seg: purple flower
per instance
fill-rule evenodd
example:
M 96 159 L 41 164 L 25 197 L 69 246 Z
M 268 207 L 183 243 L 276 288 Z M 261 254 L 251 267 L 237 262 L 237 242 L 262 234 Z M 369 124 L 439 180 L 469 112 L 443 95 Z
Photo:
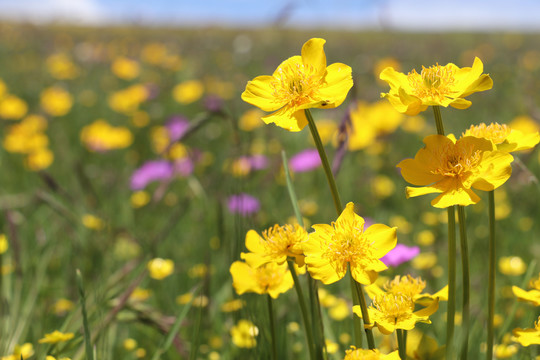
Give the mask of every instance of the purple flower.
M 194 164 L 192 160 L 188 157 L 184 157 L 184 158 L 179 159 L 174 162 L 174 173 L 179 175 L 183 177 L 186 177 L 193 173 L 194 168 Z
M 380 259 L 385 265 L 395 267 L 405 262 L 409 261 L 415 257 L 420 253 L 420 248 L 416 246 L 411 247 L 401 244 L 397 244 L 394 249 L 388 252 L 385 256 Z
M 182 116 L 174 116 L 167 122 L 166 127 L 170 137 L 170 143 L 175 142 L 181 139 L 185 134 L 189 128 L 190 125 L 189 120 Z
M 132 174 L 130 182 L 130 186 L 132 190 L 141 190 L 145 188 L 148 184 L 154 181 L 165 180 L 169 179 L 173 176 L 174 172 L 173 165 L 169 162 L 165 160 L 159 160 L 157 161 L 149 161 L 144 164 L 139 168 Z
M 317 149 L 309 149 L 301 152 L 295 155 L 290 159 L 289 164 L 291 168 L 294 172 L 305 172 L 310 171 L 315 169 L 321 165 L 321 160 L 318 153 Z
M 223 105 L 223 99 L 220 97 L 216 95 L 208 95 L 204 100 L 204 106 L 208 111 L 213 112 L 218 112 L 222 109 Z
M 254 155 L 247 158 L 250 164 L 251 169 L 258 170 L 260 170 L 265 169 L 268 165 L 268 159 L 263 155 Z
M 259 203 L 258 199 L 250 195 L 243 193 L 229 196 L 227 200 L 228 209 L 232 213 L 237 213 L 243 216 L 251 215 L 259 211 L 260 207 L 260 203 Z

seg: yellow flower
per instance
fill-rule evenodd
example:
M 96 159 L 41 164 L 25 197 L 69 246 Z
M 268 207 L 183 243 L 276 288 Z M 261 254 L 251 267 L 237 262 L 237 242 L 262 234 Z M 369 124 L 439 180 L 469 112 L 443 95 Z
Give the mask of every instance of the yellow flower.
M 54 159 L 54 154 L 49 149 L 45 148 L 41 148 L 27 155 L 25 161 L 25 165 L 29 170 L 34 171 L 38 171 L 49 167 L 52 163 Z
M 103 220 L 91 214 L 86 214 L 82 216 L 82 223 L 86 228 L 94 230 L 101 230 L 104 226 L 105 224 Z
M 136 302 L 140 301 L 144 301 L 148 299 L 151 295 L 151 291 L 147 289 L 137 287 L 134 290 L 131 294 L 129 298 L 131 300 Z
M 512 290 L 514 294 L 519 300 L 532 303 L 535 306 L 540 306 L 540 273 L 537 278 L 531 279 L 529 283 L 530 291 L 526 291 L 516 286 L 512 286 Z
M 57 79 L 62 80 L 66 80 L 73 79 L 77 77 L 79 73 L 79 69 L 71 60 L 67 55 L 62 53 L 50 55 L 46 60 L 46 65 L 47 69 L 52 76 Z
M 350 112 L 351 128 L 349 132 L 348 147 L 350 151 L 359 150 L 367 147 L 375 142 L 377 136 L 394 132 L 404 119 L 404 115 L 396 112 L 390 104 L 384 100 L 369 104 L 360 101 L 355 108 Z
M 50 87 L 44 90 L 43 90 L 40 96 L 40 100 L 41 106 L 47 114 L 54 116 L 63 116 L 67 114 L 70 110 L 73 103 L 73 99 L 70 93 L 62 88 L 58 87 Z
M 9 246 L 9 244 L 5 235 L 6 234 L 0 234 L 0 255 L 5 253 L 7 250 Z
M 529 133 L 523 133 L 517 129 L 513 129 L 505 124 L 492 123 L 489 125 L 482 123 L 475 126 L 473 125 L 462 134 L 462 137 L 467 136 L 472 136 L 480 138 L 484 138 L 492 141 L 496 146 L 497 150 L 509 152 L 531 149 L 540 142 L 540 136 L 538 131 Z
M 141 190 L 142 191 L 137 191 L 132 194 L 130 198 L 130 202 L 132 207 L 136 209 L 144 206 L 148 204 L 149 203 L 151 198 L 149 193 L 145 191 Z
M 512 170 L 510 164 L 513 158 L 510 154 L 495 150 L 493 143 L 489 140 L 477 138 L 470 136 L 462 138 L 457 141 L 453 138 L 440 135 L 431 135 L 424 138 L 425 147 L 418 151 L 414 159 L 405 159 L 396 166 L 401 168 L 401 173 L 405 180 L 411 184 L 424 186 L 419 188 L 407 187 L 406 192 L 407 198 L 432 193 L 442 193 L 432 201 L 431 205 L 438 208 L 444 208 L 454 205 L 466 205 L 475 204 L 481 200 L 471 189 L 475 188 L 483 191 L 493 190 L 503 184 L 510 176 Z
M 518 352 L 518 348 L 516 345 L 500 344 L 499 344 L 494 346 L 494 351 L 495 357 L 496 359 L 511 358 Z
M 231 328 L 230 332 L 232 339 L 233 344 L 238 347 L 243 348 L 252 348 L 256 346 L 256 338 L 259 332 L 258 328 L 249 320 L 239 320 L 237 324 Z
M 126 80 L 131 80 L 139 76 L 140 71 L 140 67 L 138 62 L 124 57 L 117 57 L 111 65 L 111 69 L 114 75 L 115 75 L 119 78 Z
M 286 262 L 288 257 L 295 258 L 295 263 L 299 266 L 304 266 L 304 257 L 302 247 L 307 240 L 308 235 L 304 228 L 297 224 L 280 226 L 276 225 L 262 232 L 262 237 L 258 235 L 256 231 L 250 230 L 246 235 L 245 244 L 250 253 L 242 253 L 240 257 L 253 267 L 257 267 L 268 262 L 276 262 L 280 264 Z
M 387 335 L 392 333 L 395 329 L 412 330 L 417 322 L 422 322 L 430 324 L 429 316 L 433 314 L 438 308 L 439 300 L 435 299 L 426 307 L 415 312 L 415 304 L 412 297 L 403 294 L 383 293 L 376 296 L 373 300 L 372 305 L 368 308 L 369 316 L 372 323 L 365 326 L 372 326 L 376 325 L 380 332 Z M 352 307 L 354 313 L 361 317 L 361 313 L 360 306 L 357 305 Z
M 343 360 L 400 360 L 398 352 L 399 351 L 395 351 L 387 355 L 380 353 L 378 349 L 368 350 L 370 349 L 357 349 L 355 346 L 351 346 L 352 349 L 346 350 L 346 354 Z
M 336 299 L 336 303 L 328 310 L 328 314 L 331 318 L 335 320 L 340 321 L 350 316 L 350 305 L 343 299 Z
M 56 301 L 53 306 L 53 310 L 56 315 L 59 316 L 65 315 L 67 312 L 71 311 L 74 307 L 74 303 L 68 299 L 62 298 Z
M 125 114 L 131 115 L 137 111 L 140 104 L 148 99 L 149 93 L 148 89 L 144 85 L 138 84 L 124 89 L 113 93 L 108 97 L 108 101 L 109 105 L 114 111 Z
M 524 329 L 518 328 L 513 330 L 513 336 L 512 340 L 520 343 L 521 345 L 526 347 L 532 345 L 540 345 L 540 316 L 535 323 L 535 329 Z
M 304 246 L 305 261 L 312 277 L 321 281 L 325 284 L 333 283 L 344 277 L 349 266 L 353 277 L 358 283 L 368 285 L 374 282 L 379 272 L 388 268 L 380 259 L 388 252 L 395 247 L 397 241 L 396 234 L 396 228 L 391 228 L 382 224 L 374 224 L 364 231 L 364 219 L 354 212 L 354 205 L 351 201 L 332 225 L 322 224 L 313 225 L 315 232 L 310 234 Z
M 427 283 L 420 278 L 421 277 L 414 278 L 410 275 L 402 276 L 396 275 L 393 280 L 388 280 L 383 286 L 384 290 L 388 293 L 410 297 L 415 303 L 427 306 L 434 300 L 447 301 L 448 299 L 448 286 L 446 286 L 435 294 L 423 293 Z M 385 292 L 376 283 L 365 288 L 371 298 L 373 298 Z
M 55 343 L 68 341 L 74 337 L 74 333 L 63 333 L 57 330 L 53 331 L 55 332 L 45 334 L 44 338 L 41 339 L 37 342 L 42 343 L 46 343 L 55 344 Z
M 98 119 L 91 124 L 82 128 L 80 135 L 81 141 L 90 151 L 101 152 L 117 149 L 122 149 L 130 146 L 133 141 L 133 136 L 130 130 L 125 127 L 116 127 L 112 126 L 102 119 Z
M 30 343 L 25 343 L 22 345 L 16 345 L 14 349 L 13 355 L 13 359 L 16 360 L 26 359 L 29 358 L 35 354 L 33 347 L 34 346 Z
M 0 118 L 11 120 L 17 120 L 23 117 L 28 111 L 28 107 L 25 101 L 21 99 L 14 95 L 8 94 L 0 99 Z
M 460 68 L 451 63 L 443 66 L 437 64 L 427 68 L 423 67 L 420 75 L 414 69 L 406 75 L 396 71 L 391 67 L 384 69 L 380 75 L 380 79 L 386 81 L 390 86 L 390 93 L 381 93 L 381 96 L 387 98 L 397 111 L 410 115 L 415 115 L 422 111 L 426 110 L 428 106 L 440 105 L 446 107 L 451 106 L 458 109 L 467 109 L 472 103 L 464 98 L 473 93 L 492 89 L 493 83 L 488 74 L 483 74 L 483 64 L 479 58 L 475 58 L 472 68 L 468 67 Z
M 508 257 L 501 257 L 498 264 L 500 272 L 505 275 L 516 276 L 522 275 L 526 271 L 527 267 L 526 263 L 518 256 L 510 256 Z
M 189 104 L 194 102 L 200 99 L 204 92 L 204 85 L 200 81 L 196 80 L 191 80 L 180 83 L 173 88 L 173 98 L 181 104 Z
M 230 270 L 233 280 L 233 286 L 239 295 L 248 292 L 253 292 L 259 294 L 268 294 L 273 298 L 277 298 L 279 294 L 284 293 L 293 287 L 294 284 L 292 276 L 286 263 L 280 265 L 274 262 L 267 263 L 258 267 L 251 266 L 247 263 L 236 261 L 231 265 Z
M 240 117 L 238 125 L 241 130 L 249 132 L 254 130 L 262 126 L 261 118 L 262 118 L 264 114 L 261 110 L 257 109 L 251 109 L 247 111 Z
M 131 338 L 128 338 L 123 341 L 123 346 L 125 350 L 130 351 L 134 351 L 137 346 L 137 342 L 136 340 Z
M 248 83 L 245 90 L 242 94 L 242 99 L 246 102 L 268 112 L 273 111 L 273 113 L 262 118 L 265 123 L 273 123 L 290 131 L 301 131 L 307 124 L 307 119 L 304 110 L 311 108 L 334 108 L 340 105 L 345 99 L 349 90 L 353 85 L 351 74 L 351 68 L 345 64 L 335 63 L 327 67 L 325 54 L 323 48 L 326 40 L 318 38 L 312 38 L 302 46 L 301 56 L 294 56 L 282 62 L 272 76 L 265 75 L 257 77 Z
M 241 299 L 235 299 L 222 304 L 221 309 L 222 312 L 232 312 L 237 311 L 241 309 L 245 306 L 245 301 Z
M 174 269 L 174 262 L 169 259 L 156 258 L 148 261 L 147 267 L 152 278 L 157 280 L 161 280 L 167 277 L 173 273 Z

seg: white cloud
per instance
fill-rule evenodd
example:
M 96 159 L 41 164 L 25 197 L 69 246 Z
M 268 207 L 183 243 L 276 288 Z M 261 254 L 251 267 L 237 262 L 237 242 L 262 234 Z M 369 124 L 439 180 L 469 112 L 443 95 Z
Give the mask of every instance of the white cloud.
M 103 23 L 106 19 L 106 11 L 94 0 L 4 0 L 0 2 L 0 18 L 39 23 L 54 21 L 66 22 L 80 24 L 98 24 Z

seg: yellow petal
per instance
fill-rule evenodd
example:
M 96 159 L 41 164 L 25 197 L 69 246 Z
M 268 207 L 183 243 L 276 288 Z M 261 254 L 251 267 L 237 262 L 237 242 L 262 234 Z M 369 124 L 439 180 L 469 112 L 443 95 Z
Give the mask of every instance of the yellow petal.
M 328 66 L 325 79 L 326 83 L 319 90 L 317 97 L 324 101 L 316 107 L 323 108 L 334 108 L 342 104 L 353 85 L 352 74 L 352 69 L 347 65 L 339 63 L 335 63 Z
M 273 113 L 263 117 L 262 119 L 266 124 L 273 123 L 280 127 L 292 132 L 297 132 L 303 129 L 308 123 L 304 110 L 294 111 L 293 107 L 286 106 Z
M 478 178 L 470 186 L 483 191 L 490 191 L 500 186 L 508 180 L 511 175 L 512 171 L 511 163 L 513 159 L 512 155 L 501 151 L 492 151 L 485 154 L 479 167 L 479 172 L 477 175 Z
M 433 155 L 424 149 L 422 149 L 417 153 L 416 159 L 406 159 L 400 162 L 396 167 L 401 168 L 401 174 L 406 181 L 411 184 L 416 185 L 428 185 L 436 182 L 442 180 L 443 175 L 439 174 L 434 174 L 430 171 L 429 164 L 423 161 L 419 161 L 417 158 L 424 158 L 430 157 Z
M 246 248 L 250 251 L 256 253 L 260 253 L 264 251 L 264 247 L 262 242 L 262 238 L 259 235 L 255 230 L 249 230 L 246 235 L 245 242 Z
M 287 101 L 278 102 L 273 94 L 274 90 L 271 86 L 271 83 L 275 81 L 274 77 L 265 75 L 266 76 L 259 76 L 247 83 L 245 91 L 241 95 L 242 100 L 250 104 L 258 107 L 264 111 L 274 111 L 279 109 L 285 105 Z
M 453 100 L 449 105 L 457 109 L 465 109 L 469 108 L 472 104 L 472 102 L 468 100 L 462 98 L 458 98 L 454 100 Z
M 440 193 L 444 191 L 436 187 L 430 186 L 424 186 L 426 187 L 421 187 L 417 188 L 413 187 L 406 187 L 406 196 L 407 198 L 419 196 L 432 193 Z
M 265 292 L 260 286 L 254 277 L 253 270 L 250 266 L 243 262 L 239 261 L 235 261 L 232 265 L 231 263 L 230 272 L 233 279 L 233 286 L 238 294 L 242 294 L 249 291 L 254 292 L 261 294 Z
M 481 200 L 472 190 L 461 187 L 454 187 L 443 193 L 433 200 L 432 199 L 431 205 L 438 208 L 446 208 L 450 206 L 457 205 L 467 206 L 469 205 L 478 203 Z
M 431 303 L 428 307 L 424 308 L 413 313 L 415 315 L 421 317 L 429 316 L 436 312 L 439 306 L 439 299 L 437 299 Z
M 390 85 L 391 89 L 395 89 L 396 91 L 401 87 L 406 89 L 410 89 L 409 81 L 407 76 L 400 72 L 395 71 L 393 67 L 387 67 L 380 73 L 379 78 L 384 81 L 385 81 Z
M 385 255 L 396 246 L 397 240 L 396 232 L 397 228 L 395 227 L 390 228 L 386 225 L 382 224 L 374 224 L 367 229 L 364 234 L 369 240 L 372 245 L 373 250 L 373 256 L 378 259 Z
M 302 57 L 302 61 L 304 65 L 310 65 L 317 69 L 318 73 L 324 73 L 326 70 L 326 58 L 323 47 L 326 41 L 320 38 L 312 38 L 305 43 L 302 48 L 301 53 Z

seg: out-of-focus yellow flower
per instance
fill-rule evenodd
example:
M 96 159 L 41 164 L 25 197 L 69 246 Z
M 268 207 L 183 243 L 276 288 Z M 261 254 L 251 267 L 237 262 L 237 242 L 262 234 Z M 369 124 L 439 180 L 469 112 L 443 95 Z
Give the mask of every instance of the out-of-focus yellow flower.
M 425 131 L 426 127 L 426 123 L 425 118 L 419 115 L 415 115 L 417 116 L 410 116 L 406 117 L 401 126 L 402 129 L 407 132 L 412 133 L 421 133 Z
M 264 124 L 261 120 L 265 113 L 258 109 L 250 109 L 245 112 L 240 118 L 238 124 L 240 129 L 247 132 L 252 131 L 260 127 Z
M 7 357 L 8 360 L 16 360 L 27 359 L 33 356 L 35 352 L 34 351 L 33 345 L 30 343 L 25 343 L 21 345 L 16 345 L 12 354 L 11 357 Z
M 58 53 L 50 56 L 46 59 L 46 66 L 49 73 L 55 78 L 59 80 L 68 80 L 76 78 L 79 74 L 80 70 L 72 61 L 69 56 L 63 53 Z
M 494 346 L 494 354 L 496 359 L 512 358 L 518 351 L 518 347 L 515 345 L 501 344 L 499 344 Z
M 483 64 L 479 58 L 475 58 L 472 68 L 466 67 L 460 68 L 451 63 L 443 66 L 437 64 L 428 68 L 423 67 L 420 75 L 414 69 L 406 75 L 395 70 L 391 67 L 384 69 L 380 75 L 380 79 L 386 81 L 390 86 L 390 93 L 381 93 L 381 96 L 387 98 L 397 111 L 410 115 L 416 115 L 420 112 L 426 110 L 428 106 L 451 106 L 458 109 L 467 109 L 472 103 L 464 98 L 470 94 L 491 89 L 494 84 L 488 74 L 483 74 Z
M 351 349 L 347 350 L 345 355 L 344 360 L 360 360 L 364 359 L 373 360 L 400 360 L 399 354 L 397 350 L 391 353 L 386 355 L 381 353 L 378 349 L 373 349 L 373 350 L 357 348 L 355 346 L 351 346 Z
M 197 264 L 193 266 L 188 270 L 188 276 L 191 278 L 202 278 L 206 277 L 209 273 L 211 273 L 213 269 L 208 267 L 206 264 Z
M 350 316 L 350 305 L 343 299 L 338 298 L 333 306 L 329 309 L 328 313 L 331 318 L 335 320 L 340 321 Z
M 314 38 L 307 41 L 302 47 L 301 56 L 293 56 L 281 63 L 275 72 L 270 76 L 259 76 L 248 82 L 245 90 L 242 94 L 242 99 L 246 102 L 259 108 L 264 111 L 272 113 L 262 118 L 265 123 L 274 123 L 278 126 L 291 131 L 300 131 L 308 124 L 304 109 L 315 108 L 334 108 L 340 105 L 345 99 L 350 89 L 353 85 L 351 68 L 345 64 L 335 63 L 327 67 L 326 58 L 323 47 L 326 41 L 319 38 Z
M 140 67 L 138 62 L 134 60 L 124 57 L 118 57 L 112 62 L 111 66 L 111 70 L 116 77 L 126 80 L 131 80 L 139 76 L 140 72 Z
M 105 224 L 103 220 L 96 216 L 91 214 L 86 214 L 82 216 L 82 223 L 86 228 L 94 230 L 102 230 Z
M 405 180 L 414 185 L 419 185 L 423 187 L 407 187 L 406 192 L 408 198 L 433 193 L 442 193 L 431 201 L 431 205 L 438 208 L 444 208 L 454 205 L 468 205 L 477 203 L 481 200 L 472 190 L 472 188 L 484 191 L 493 190 L 501 185 L 510 177 L 512 169 L 510 163 L 514 160 L 510 154 L 495 150 L 493 143 L 489 140 L 468 136 L 455 141 L 454 138 L 441 135 L 431 135 L 424 138 L 425 147 L 418 151 L 414 159 L 405 159 L 396 166 L 401 168 L 401 173 Z
M 151 295 L 151 291 L 147 289 L 137 287 L 132 293 L 130 296 L 130 300 L 135 301 L 144 301 L 148 299 Z
M 492 123 L 489 125 L 482 123 L 475 126 L 473 125 L 464 132 L 462 136 L 472 136 L 480 138 L 484 138 L 492 141 L 496 146 L 497 150 L 509 152 L 531 149 L 540 142 L 540 136 L 538 131 L 534 132 L 524 133 L 516 129 L 513 129 L 505 124 Z
M 37 342 L 41 343 L 45 343 L 54 344 L 59 342 L 63 342 L 71 340 L 74 336 L 74 333 L 63 333 L 57 330 L 53 331 L 55 332 L 44 334 L 46 335 Z
M 412 329 L 414 330 L 407 332 L 407 355 L 412 359 L 423 359 L 428 360 L 443 359 L 445 352 L 445 347 L 440 347 L 437 343 L 437 341 L 424 333 L 416 329 Z
M 357 106 L 350 112 L 351 126 L 349 133 L 348 148 L 353 151 L 362 149 L 368 147 L 373 144 L 378 136 L 394 132 L 404 119 L 404 115 L 397 112 L 387 101 L 383 100 L 370 104 L 363 102 L 358 102 Z
M 241 309 L 245 306 L 245 301 L 241 299 L 235 299 L 222 304 L 221 309 L 222 312 L 232 312 L 237 311 Z
M 385 254 L 395 247 L 397 241 L 396 234 L 396 228 L 391 228 L 382 224 L 375 224 L 364 230 L 364 219 L 354 212 L 354 204 L 350 202 L 335 222 L 330 225 L 326 224 L 317 224 L 312 226 L 316 231 L 310 234 L 307 242 L 303 245 L 306 265 L 312 277 L 321 281 L 325 284 L 333 283 L 344 277 L 350 266 L 353 279 L 362 284 L 369 285 L 375 281 L 379 272 L 387 269 L 386 265 L 380 260 Z
M 33 152 L 28 154 L 25 160 L 25 165 L 29 170 L 34 171 L 39 171 L 49 167 L 52 163 L 54 159 L 54 154 L 49 149 L 45 148 L 40 148 Z
M 521 345 L 526 347 L 532 345 L 540 345 L 540 316 L 535 323 L 535 327 L 530 329 L 525 329 L 517 328 L 512 331 L 513 335 L 512 340 L 520 343 Z
M 235 94 L 235 88 L 233 83 L 227 81 L 223 81 L 217 78 L 211 77 L 205 78 L 205 83 L 204 88 L 207 89 L 207 93 L 210 94 L 215 95 L 222 99 L 229 100 L 233 98 Z
M 243 348 L 252 348 L 256 346 L 256 338 L 259 332 L 258 328 L 249 320 L 239 320 L 237 324 L 231 328 L 230 332 L 233 344 L 238 347 Z
M 137 348 L 135 352 L 135 356 L 138 358 L 143 358 L 145 357 L 147 352 L 146 351 L 144 348 Z
M 173 273 L 174 269 L 174 262 L 169 259 L 156 258 L 148 261 L 147 267 L 152 278 L 157 280 L 161 280 L 167 277 Z
M 130 200 L 132 207 L 136 209 L 140 208 L 148 204 L 151 198 L 149 193 L 143 190 L 142 190 L 134 192 L 131 196 Z
M 393 227 L 397 227 L 397 231 L 398 233 L 407 234 L 411 232 L 412 230 L 412 226 L 411 224 L 404 216 L 400 215 L 392 215 L 389 220 L 389 224 Z
M 157 65 L 161 64 L 166 57 L 168 52 L 166 46 L 160 43 L 149 43 L 144 46 L 141 52 L 141 57 L 143 61 L 149 63 L 153 65 Z
M 529 283 L 530 291 L 526 291 L 516 286 L 512 286 L 512 290 L 514 294 L 518 299 L 518 300 L 532 303 L 535 306 L 540 306 L 540 273 L 537 278 L 531 279 Z
M 0 100 L 7 92 L 7 87 L 4 82 L 0 79 Z
M 317 128 L 323 145 L 327 144 L 334 139 L 338 129 L 336 122 L 330 119 L 317 119 Z M 313 138 L 309 136 L 309 140 L 311 144 L 315 145 Z
M 25 101 L 14 95 L 8 94 L 0 99 L 0 118 L 11 120 L 17 120 L 23 117 L 28 111 L 28 107 Z
M 116 127 L 112 126 L 102 119 L 98 119 L 91 124 L 83 127 L 80 134 L 81 142 L 86 146 L 88 150 L 98 152 L 103 152 L 116 149 L 122 149 L 130 146 L 133 141 L 133 136 L 130 130 L 125 127 Z
M 328 354 L 335 354 L 339 349 L 339 345 L 336 343 L 328 339 L 325 339 L 326 350 Z
M 150 122 L 150 117 L 148 113 L 144 111 L 140 110 L 135 112 L 134 112 L 132 116 L 131 121 L 133 125 L 140 128 L 143 127 L 147 126 Z
M 52 116 L 64 116 L 70 111 L 73 104 L 73 99 L 72 95 L 61 87 L 54 86 L 46 89 L 41 92 L 40 98 L 40 102 L 41 106 L 46 113 Z
M 73 309 L 74 308 L 74 304 L 71 300 L 63 298 L 60 298 L 54 303 L 53 308 L 54 313 L 58 316 L 62 316 Z
M 521 258 L 517 256 L 510 256 L 508 257 L 501 257 L 498 264 L 500 272 L 505 275 L 516 276 L 522 275 L 527 270 L 527 266 Z
M 5 253 L 8 250 L 9 244 L 5 235 L 6 234 L 0 234 L 0 255 Z
M 125 350 L 129 351 L 133 351 L 137 346 L 137 342 L 136 340 L 131 338 L 128 338 L 123 341 L 123 346 Z
M 414 312 L 415 304 L 411 297 L 403 294 L 383 293 L 376 296 L 373 300 L 372 305 L 368 309 L 369 317 L 373 324 L 366 324 L 366 326 L 373 327 L 375 324 L 382 333 L 387 335 L 393 333 L 395 329 L 412 330 L 417 322 L 424 322 L 430 324 L 429 316 L 433 314 L 438 309 L 439 299 L 435 299 L 426 307 Z M 359 304 L 352 307 L 354 313 L 361 317 L 361 312 Z
M 141 103 L 147 100 L 149 92 L 145 86 L 141 84 L 136 84 L 122 90 L 112 93 L 108 98 L 108 102 L 110 107 L 115 111 L 123 114 L 130 115 L 137 111 Z
M 517 130 L 525 134 L 535 133 L 540 131 L 540 126 L 537 121 L 536 121 L 529 116 L 525 115 L 521 115 L 514 118 L 509 124 L 510 128 Z
M 46 360 L 57 360 L 54 356 L 48 355 L 46 356 Z M 63 358 L 58 358 L 58 360 L 71 360 L 70 358 L 66 357 L 61 357 Z
M 175 86 L 172 93 L 174 100 L 181 104 L 185 104 L 184 105 L 192 103 L 200 99 L 204 92 L 204 86 L 201 81 L 197 80 L 189 80 L 181 83 Z
M 280 294 L 284 293 L 293 287 L 294 281 L 286 263 L 279 265 L 273 261 L 257 267 L 255 267 L 240 261 L 236 261 L 231 265 L 230 270 L 233 280 L 233 286 L 236 292 L 240 295 L 247 292 L 253 292 L 259 294 L 268 294 L 273 298 L 277 298 Z
M 297 224 L 280 226 L 276 225 L 262 232 L 262 238 L 255 230 L 250 230 L 246 235 L 245 244 L 250 253 L 241 253 L 241 258 L 245 260 L 251 267 L 257 267 L 268 262 L 276 262 L 281 265 L 289 258 L 294 258 L 295 262 L 299 267 L 304 265 L 303 245 L 307 240 L 308 235 L 304 228 Z
M 420 270 L 426 270 L 431 268 L 435 266 L 438 262 L 436 254 L 435 254 L 431 252 L 423 252 L 425 253 L 421 253 L 414 258 L 411 263 L 413 268 Z
M 390 67 L 394 69 L 395 71 L 399 71 L 401 70 L 401 66 L 400 62 L 396 59 L 392 57 L 383 57 L 385 58 L 378 59 L 374 65 L 373 69 L 373 73 L 377 80 L 383 83 L 384 83 L 379 77 L 382 71 Z
M 428 246 L 433 244 L 435 240 L 435 236 L 432 231 L 428 230 L 422 230 L 417 234 L 416 238 L 416 242 L 420 245 L 424 246 Z
M 376 175 L 371 182 L 371 187 L 373 192 L 378 198 L 383 199 L 388 197 L 392 195 L 395 191 L 395 185 L 393 181 L 388 177 L 384 175 Z
M 163 154 L 170 144 L 170 139 L 169 134 L 166 128 L 162 126 L 156 126 L 151 128 L 150 135 L 151 140 L 153 149 L 156 154 Z
M 176 297 L 176 303 L 180 305 L 184 305 L 192 301 L 193 299 L 193 294 L 190 292 L 183 294 Z

